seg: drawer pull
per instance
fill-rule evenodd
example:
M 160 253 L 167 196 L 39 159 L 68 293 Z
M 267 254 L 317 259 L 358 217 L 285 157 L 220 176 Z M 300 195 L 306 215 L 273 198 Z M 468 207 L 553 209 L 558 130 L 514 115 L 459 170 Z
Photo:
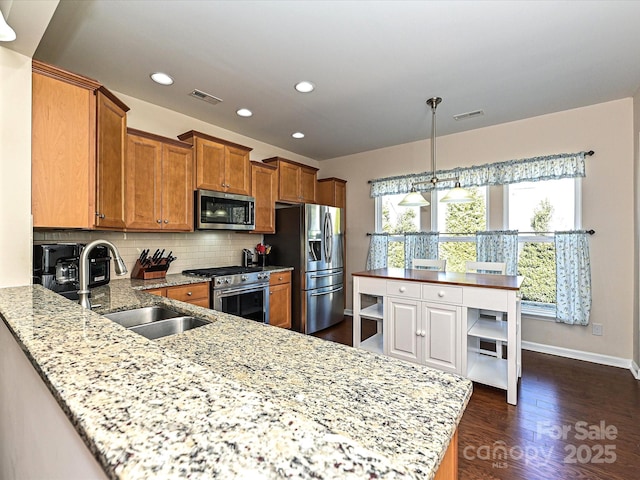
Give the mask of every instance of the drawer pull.
M 445 296 L 445 292 L 441 290 L 438 292 L 438 296 L 442 298 L 443 297 Z
M 404 293 L 406 291 L 406 287 L 403 286 L 399 288 L 399 292 Z
M 192 292 L 190 290 L 188 293 L 187 291 L 187 296 L 192 296 Z

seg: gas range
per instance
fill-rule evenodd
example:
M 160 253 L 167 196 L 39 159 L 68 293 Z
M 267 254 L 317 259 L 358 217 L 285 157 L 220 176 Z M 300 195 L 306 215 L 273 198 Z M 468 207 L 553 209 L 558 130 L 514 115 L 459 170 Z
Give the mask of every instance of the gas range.
M 212 279 L 212 286 L 214 290 L 236 286 L 268 282 L 270 277 L 270 271 L 264 271 L 262 267 L 227 266 L 229 267 L 217 267 L 185 270 L 181 273 L 189 275 Z

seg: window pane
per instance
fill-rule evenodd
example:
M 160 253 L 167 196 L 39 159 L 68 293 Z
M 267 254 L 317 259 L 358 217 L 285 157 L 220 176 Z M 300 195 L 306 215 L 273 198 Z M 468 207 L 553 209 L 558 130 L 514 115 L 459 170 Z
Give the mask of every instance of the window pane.
M 447 260 L 447 271 L 464 273 L 466 261 L 476 261 L 476 255 L 475 232 L 486 230 L 486 187 L 473 187 L 467 189 L 475 201 L 468 203 L 443 203 L 439 200 L 447 194 L 448 190 L 438 191 L 437 217 L 438 221 L 438 229 L 445 238 L 439 245 L 439 258 Z M 456 237 L 461 241 L 446 241 Z M 465 235 L 454 235 L 460 233 L 465 233 Z
M 404 268 L 404 241 L 389 240 L 388 247 L 388 267 L 397 268 Z
M 397 205 L 406 195 L 400 194 L 398 195 L 390 195 L 382 197 L 382 232 L 393 233 L 415 232 L 420 231 L 420 207 L 405 207 Z
M 518 274 L 524 277 L 521 289 L 522 301 L 535 302 L 545 304 L 556 304 L 556 298 L 555 244 L 551 242 L 522 242 L 520 246 L 518 265 Z
M 450 272 L 455 272 L 464 273 L 465 269 L 466 261 L 476 261 L 476 245 L 475 241 L 451 242 L 439 242 L 439 259 L 447 259 L 446 270 Z
M 475 234 L 476 231 L 482 231 L 486 229 L 486 187 L 472 187 L 467 189 L 474 200 L 472 203 L 443 203 L 440 201 L 448 192 L 448 190 L 441 190 L 437 191 L 437 195 L 438 201 L 437 205 L 438 231 L 442 233 L 466 233 Z
M 534 182 L 526 182 L 508 185 L 509 211 L 508 228 L 525 232 L 532 231 L 537 232 L 561 230 L 569 230 L 575 228 L 575 178 Z

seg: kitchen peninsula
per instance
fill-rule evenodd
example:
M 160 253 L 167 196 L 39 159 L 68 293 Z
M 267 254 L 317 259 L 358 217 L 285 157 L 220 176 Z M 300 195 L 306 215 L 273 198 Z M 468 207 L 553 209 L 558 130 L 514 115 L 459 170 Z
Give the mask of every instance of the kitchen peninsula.
M 517 405 L 517 386 L 521 373 L 521 317 L 519 291 L 524 277 L 516 276 L 446 272 L 413 269 L 384 268 L 353 273 L 353 346 L 362 348 L 409 361 L 460 374 L 474 381 L 506 390 L 508 404 Z M 501 347 L 496 347 L 495 357 L 481 353 L 480 339 L 507 343 L 507 359 L 502 357 Z M 377 320 L 378 329 L 374 337 L 361 341 L 361 317 Z M 487 321 L 480 315 L 483 310 L 505 312 L 507 321 Z M 376 300 L 363 308 L 362 299 L 372 297 Z
M 96 465 L 103 478 L 122 479 L 167 478 L 456 478 L 454 473 L 441 474 L 452 450 L 454 463 L 457 426 L 471 394 L 471 382 L 459 376 L 307 336 L 140 291 L 132 280 L 115 280 L 92 293 L 103 306 L 94 313 L 38 285 L 0 289 L 0 338 L 4 354 L 11 365 L 25 364 L 32 376 L 49 390 L 48 400 L 70 421 L 69 429 L 81 442 L 73 464 L 86 457 Z M 99 314 L 149 305 L 164 305 L 211 321 L 209 325 L 151 342 Z M 55 444 L 57 431 L 46 430 L 47 419 L 40 410 L 31 413 L 39 423 L 39 446 L 46 447 L 46 439 Z M 18 396 L 22 381 L 9 386 Z

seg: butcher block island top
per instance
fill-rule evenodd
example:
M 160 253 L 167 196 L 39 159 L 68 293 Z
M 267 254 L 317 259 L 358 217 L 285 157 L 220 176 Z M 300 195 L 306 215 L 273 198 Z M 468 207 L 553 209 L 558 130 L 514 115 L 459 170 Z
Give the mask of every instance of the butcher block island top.
M 107 300 L 101 313 L 160 304 L 211 320 L 210 324 L 179 334 L 151 341 L 38 285 L 0 289 L 0 317 L 106 474 L 115 479 L 186 478 L 416 478 L 433 479 L 472 393 L 471 382 L 457 375 L 447 373 L 135 290 L 130 280 L 115 280 L 95 293 Z
M 436 283 L 474 287 L 502 289 L 509 290 L 519 290 L 523 280 L 522 276 L 476 274 L 472 273 L 442 272 L 423 269 L 381 268 L 353 273 L 352 275 L 356 276 L 408 281 Z

